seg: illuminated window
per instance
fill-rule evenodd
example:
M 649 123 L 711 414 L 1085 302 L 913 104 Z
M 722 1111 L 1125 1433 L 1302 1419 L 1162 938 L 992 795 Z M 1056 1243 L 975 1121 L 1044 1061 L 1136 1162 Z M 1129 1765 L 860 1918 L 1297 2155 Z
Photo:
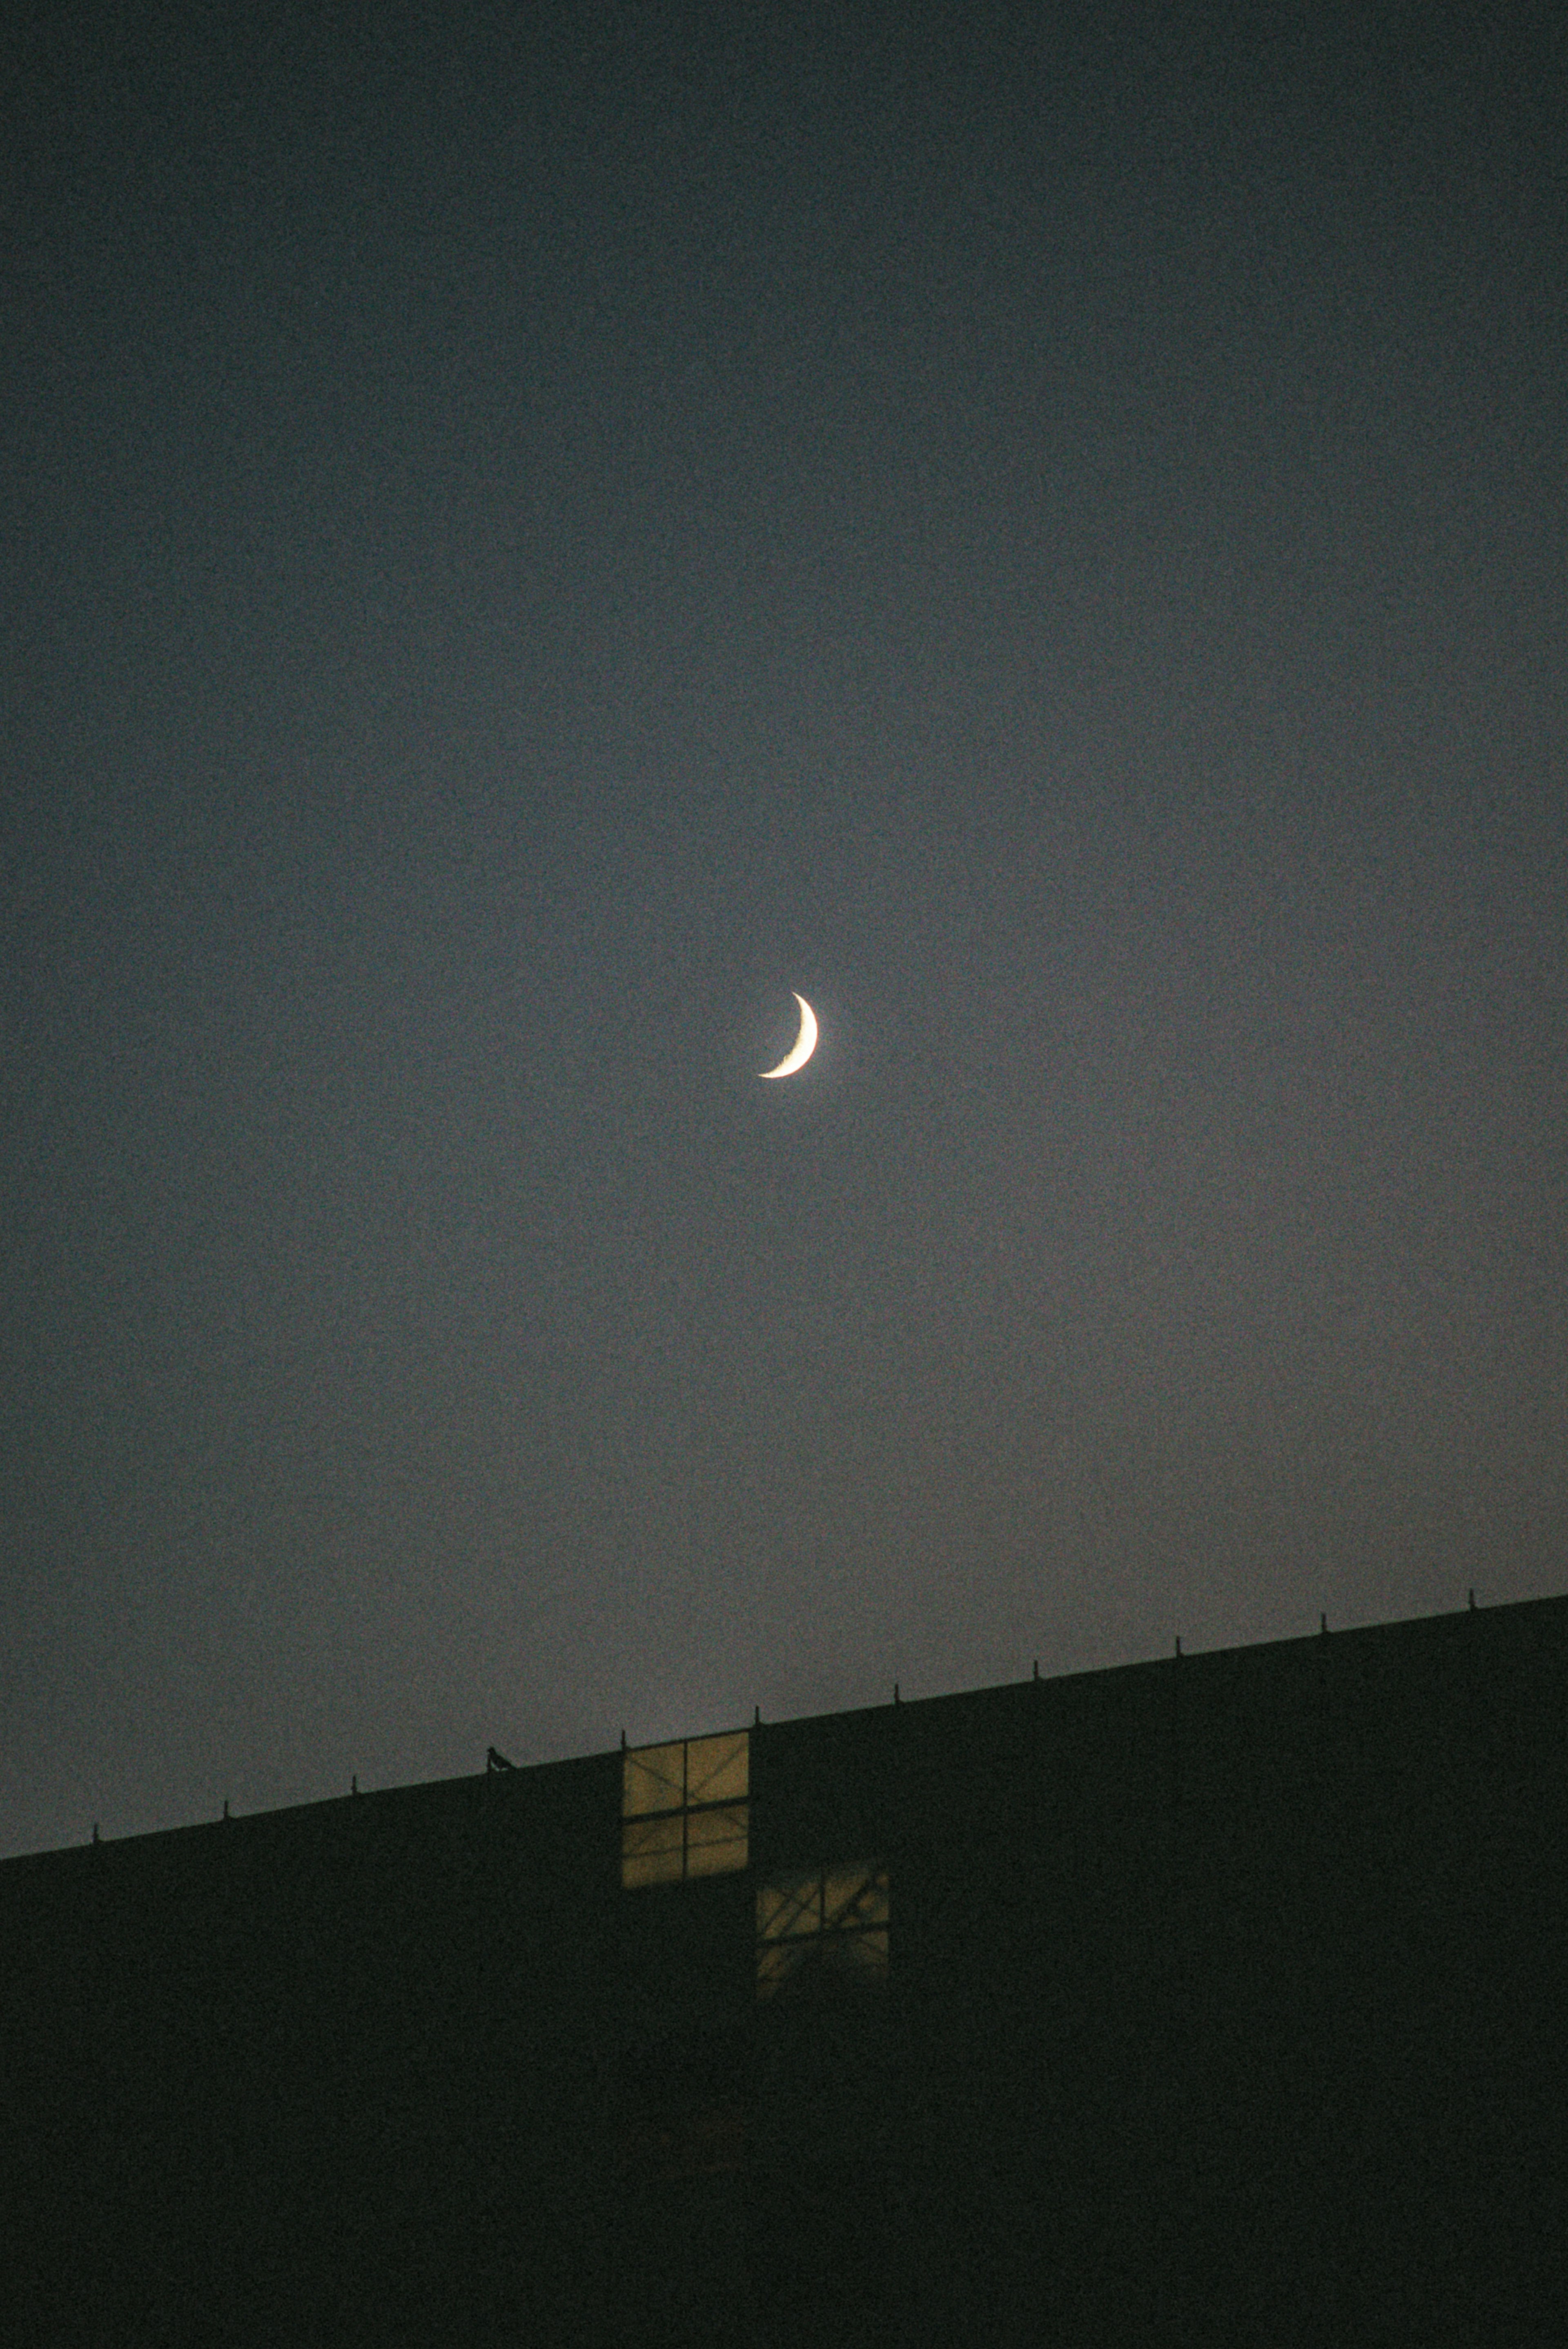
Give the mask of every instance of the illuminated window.
M 889 1884 L 886 1869 L 840 1866 L 776 1878 L 758 1889 L 757 1909 L 757 1977 L 758 1999 L 768 1999 L 787 1989 L 820 1987 L 830 1981 L 874 1983 L 885 1979 L 888 1969 Z
M 748 1733 L 741 1732 L 626 1751 L 623 1760 L 622 1881 L 625 1888 L 686 1880 L 745 1868 L 748 1858 Z

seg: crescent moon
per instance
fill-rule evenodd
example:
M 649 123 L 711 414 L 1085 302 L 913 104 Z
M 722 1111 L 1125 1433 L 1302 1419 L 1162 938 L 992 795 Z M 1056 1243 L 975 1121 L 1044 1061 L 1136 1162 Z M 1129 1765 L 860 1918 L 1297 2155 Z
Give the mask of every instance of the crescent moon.
M 785 1078 L 796 1072 L 810 1059 L 818 1040 L 818 1022 L 810 1006 L 804 998 L 797 993 L 794 998 L 799 1007 L 800 1019 L 797 1040 L 783 1060 L 774 1068 L 759 1073 L 766 1080 Z

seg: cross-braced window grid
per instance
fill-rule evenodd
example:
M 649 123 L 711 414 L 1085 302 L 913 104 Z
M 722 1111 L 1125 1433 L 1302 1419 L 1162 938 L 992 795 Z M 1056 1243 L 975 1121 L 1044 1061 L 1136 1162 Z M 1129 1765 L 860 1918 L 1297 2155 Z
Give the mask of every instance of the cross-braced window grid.
M 623 1764 L 622 1881 L 624 1888 L 685 1881 L 745 1868 L 749 1857 L 749 1733 L 745 1731 L 627 1750 Z
M 831 1980 L 877 1984 L 888 1972 L 890 1893 L 887 1869 L 882 1866 L 839 1864 L 774 1877 L 758 1889 L 757 1907 L 757 1992 L 763 2001 L 786 1991 L 818 1987 Z

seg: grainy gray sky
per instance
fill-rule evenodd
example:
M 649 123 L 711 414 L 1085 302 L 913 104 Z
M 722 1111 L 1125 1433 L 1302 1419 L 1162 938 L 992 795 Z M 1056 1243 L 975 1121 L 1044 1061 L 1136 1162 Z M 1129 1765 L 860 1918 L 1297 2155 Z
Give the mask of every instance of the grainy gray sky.
M 36 10 L 4 58 L 4 1108 L 0 1848 L 62 1842 L 476 1767 L 492 1740 L 519 1760 L 908 1693 L 1275 1636 L 1562 1588 L 1565 1544 L 1564 1107 L 1568 75 L 1558 12 L 750 5 L 166 6 Z M 800 989 L 822 1021 L 811 1067 L 768 1087 Z

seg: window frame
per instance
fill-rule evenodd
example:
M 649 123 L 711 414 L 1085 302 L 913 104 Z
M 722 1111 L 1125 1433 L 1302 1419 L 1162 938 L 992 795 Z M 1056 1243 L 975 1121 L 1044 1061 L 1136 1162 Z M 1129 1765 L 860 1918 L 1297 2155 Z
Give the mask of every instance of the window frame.
M 685 1884 L 743 1871 L 750 1866 L 750 1731 L 742 1730 L 623 1749 L 621 1832 L 621 1879 L 623 1890 L 640 1890 L 662 1884 Z
M 762 2002 L 832 1984 L 880 1987 L 888 1980 L 891 1962 L 891 1882 L 887 1863 L 881 1861 L 824 1863 L 813 1868 L 774 1872 L 758 1887 L 755 1939 L 756 1997 Z

